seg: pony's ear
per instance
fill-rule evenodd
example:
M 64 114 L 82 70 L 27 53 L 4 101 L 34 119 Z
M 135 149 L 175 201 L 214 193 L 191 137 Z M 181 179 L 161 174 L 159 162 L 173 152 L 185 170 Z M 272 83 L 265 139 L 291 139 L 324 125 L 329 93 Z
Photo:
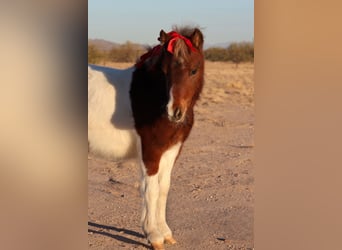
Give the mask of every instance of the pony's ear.
M 163 45 L 167 40 L 167 32 L 166 34 L 164 30 L 161 30 L 160 33 L 158 40 L 160 41 L 161 45 Z
M 192 43 L 197 49 L 202 50 L 203 48 L 203 36 L 201 31 L 197 28 L 196 27 L 194 31 L 190 37 L 190 39 Z

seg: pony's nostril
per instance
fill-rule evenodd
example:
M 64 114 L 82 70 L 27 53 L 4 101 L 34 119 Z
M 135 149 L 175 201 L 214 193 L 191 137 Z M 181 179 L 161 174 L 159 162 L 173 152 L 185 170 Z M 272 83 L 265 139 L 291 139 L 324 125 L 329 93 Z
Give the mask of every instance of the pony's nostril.
M 179 121 L 181 119 L 182 115 L 182 113 L 180 109 L 178 108 L 176 108 L 174 113 L 174 117 L 176 121 Z

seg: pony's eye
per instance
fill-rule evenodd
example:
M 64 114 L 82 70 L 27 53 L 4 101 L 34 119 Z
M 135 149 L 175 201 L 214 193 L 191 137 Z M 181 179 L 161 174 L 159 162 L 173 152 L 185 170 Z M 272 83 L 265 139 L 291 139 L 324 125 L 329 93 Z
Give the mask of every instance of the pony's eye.
M 195 75 L 197 73 L 197 69 L 194 69 L 190 71 L 190 75 Z

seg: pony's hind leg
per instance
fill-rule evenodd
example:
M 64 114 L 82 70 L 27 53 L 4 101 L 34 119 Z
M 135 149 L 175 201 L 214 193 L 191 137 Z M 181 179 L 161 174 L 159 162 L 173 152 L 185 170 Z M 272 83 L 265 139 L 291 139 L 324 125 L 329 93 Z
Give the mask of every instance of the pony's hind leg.
M 144 222 L 146 217 L 146 212 L 147 208 L 146 207 L 145 195 L 146 189 L 145 176 L 143 173 L 141 177 L 141 182 L 140 191 L 142 199 L 142 207 L 141 220 L 141 224 L 142 226 Z
M 167 198 L 170 185 L 171 175 L 172 168 L 177 157 L 182 143 L 177 143 L 177 144 L 168 149 L 162 156 L 160 160 L 159 169 L 158 179 L 159 183 L 159 195 L 158 202 L 157 221 L 159 230 L 163 236 L 166 243 L 171 244 L 175 244 L 176 242 L 172 235 L 172 232 L 166 222 L 166 210 Z

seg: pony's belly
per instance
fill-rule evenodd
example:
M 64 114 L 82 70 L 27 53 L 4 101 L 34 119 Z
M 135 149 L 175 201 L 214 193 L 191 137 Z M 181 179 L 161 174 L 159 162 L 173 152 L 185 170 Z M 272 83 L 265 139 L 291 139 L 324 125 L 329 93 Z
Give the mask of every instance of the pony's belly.
M 113 125 L 109 124 L 106 126 L 88 128 L 88 137 L 90 150 L 93 152 L 112 159 L 122 159 L 127 158 L 136 157 L 137 153 L 137 136 L 135 130 L 123 130 L 113 129 Z
M 132 117 L 130 117 L 130 112 L 119 112 L 126 115 L 120 115 L 120 119 L 114 119 L 118 107 L 115 107 L 114 98 L 110 98 L 112 101 L 106 100 L 104 98 L 100 100 L 105 103 L 97 103 L 93 108 L 91 104 L 88 108 L 88 138 L 90 151 L 112 159 L 120 159 L 132 157 L 135 157 L 137 153 L 137 135 Z M 119 121 L 115 122 L 115 120 L 123 121 L 120 123 Z

